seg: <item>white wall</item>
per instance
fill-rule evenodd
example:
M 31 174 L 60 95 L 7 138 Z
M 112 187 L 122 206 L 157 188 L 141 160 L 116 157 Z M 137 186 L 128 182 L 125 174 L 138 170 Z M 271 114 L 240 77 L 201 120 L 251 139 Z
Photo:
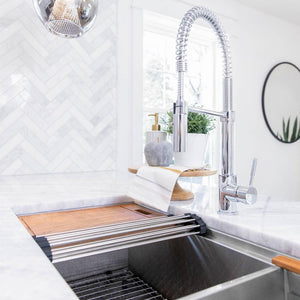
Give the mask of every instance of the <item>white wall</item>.
M 261 106 L 261 98 L 263 82 L 270 68 L 281 61 L 289 61 L 300 66 L 300 27 L 239 4 L 233 1 L 211 1 L 198 1 L 211 7 L 235 19 L 234 33 L 237 37 L 232 39 L 232 52 L 234 76 L 234 103 L 237 114 L 236 131 L 236 168 L 239 181 L 242 185 L 248 183 L 252 157 L 258 157 L 258 163 L 255 184 L 259 192 L 286 200 L 300 200 L 300 142 L 289 144 L 280 143 L 270 134 L 263 118 Z
M 287 200 L 300 200 L 300 142 L 292 144 L 279 143 L 269 132 L 264 121 L 261 108 L 261 100 L 262 88 L 265 77 L 272 66 L 282 61 L 289 61 L 300 66 L 300 27 L 241 5 L 231 1 L 226 1 L 227 8 L 222 11 L 236 20 L 236 24 L 234 28 L 236 37 L 232 39 L 232 52 L 234 72 L 234 103 L 237 114 L 236 131 L 236 169 L 240 183 L 248 183 L 251 160 L 254 156 L 259 159 L 255 183 L 260 193 L 269 195 Z M 220 11 L 225 4 L 221 1 L 209 1 L 210 5 Z
M 181 18 L 186 10 L 194 5 L 205 6 L 212 9 L 219 15 L 224 26 L 231 39 L 234 76 L 234 106 L 237 113 L 236 124 L 236 171 L 240 184 L 248 184 L 252 157 L 258 157 L 258 164 L 256 177 L 254 182 L 260 193 L 288 200 L 300 200 L 300 142 L 292 144 L 284 144 L 279 142 L 270 134 L 264 121 L 261 106 L 261 96 L 264 79 L 271 67 L 281 61 L 289 61 L 300 66 L 300 27 L 293 24 L 244 6 L 232 0 L 184 0 L 180 1 L 172 0 L 157 1 L 133 0 L 134 11 L 142 7 L 175 17 Z M 131 131 L 134 126 L 134 114 L 141 108 L 134 106 L 130 116 L 131 124 Z M 129 163 L 135 159 L 129 158 Z
M 260 193 L 266 194 L 286 200 L 300 200 L 300 141 L 292 144 L 280 143 L 272 136 L 267 128 L 263 118 L 261 106 L 261 96 L 264 79 L 271 67 L 281 61 L 289 61 L 300 66 L 300 27 L 253 10 L 240 7 L 235 13 L 238 19 L 238 39 L 234 41 L 233 45 L 235 96 L 235 101 L 237 113 L 236 166 L 240 181 L 244 183 L 248 181 L 251 157 L 257 157 L 259 161 L 255 183 Z

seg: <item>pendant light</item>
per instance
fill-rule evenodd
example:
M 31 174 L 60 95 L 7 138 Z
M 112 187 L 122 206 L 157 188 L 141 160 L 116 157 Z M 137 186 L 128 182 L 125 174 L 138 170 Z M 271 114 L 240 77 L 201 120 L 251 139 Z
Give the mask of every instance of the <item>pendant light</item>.
M 35 9 L 39 17 L 46 28 L 52 33 L 62 37 L 70 38 L 74 38 L 79 37 L 91 28 L 95 21 L 97 13 L 97 7 L 98 5 L 97 0 L 33 0 Z

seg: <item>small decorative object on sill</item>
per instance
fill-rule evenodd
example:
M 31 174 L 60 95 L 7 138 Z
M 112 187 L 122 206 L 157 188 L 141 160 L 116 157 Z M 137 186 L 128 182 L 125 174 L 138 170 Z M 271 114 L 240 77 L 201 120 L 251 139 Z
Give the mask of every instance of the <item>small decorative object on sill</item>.
M 158 113 L 153 114 L 148 115 L 155 117 L 155 124 L 152 125 L 152 131 L 146 132 L 146 145 L 144 149 L 145 158 L 149 166 L 168 166 L 171 164 L 173 156 L 172 144 L 166 141 L 166 132 L 160 132 L 160 126 L 158 123 Z
M 168 166 L 170 165 L 172 161 L 173 153 L 172 144 L 168 142 L 164 141 L 159 143 L 151 142 L 153 143 L 148 143 L 145 147 L 144 152 L 146 160 L 149 166 Z
M 215 119 L 212 117 L 205 114 L 200 114 L 193 112 L 188 112 L 188 124 L 187 147 L 187 152 L 174 152 L 175 164 L 192 168 L 200 168 L 204 166 L 205 153 L 206 151 L 208 140 L 210 130 L 211 132 L 215 127 Z M 165 131 L 170 134 L 174 133 L 173 132 L 173 113 L 168 111 L 166 118 L 162 119 L 165 126 Z
M 152 126 L 152 130 L 146 132 L 146 139 L 145 143 L 147 146 L 147 144 L 152 142 L 159 143 L 165 141 L 166 141 L 167 133 L 161 131 L 161 125 L 159 124 L 158 123 L 159 114 L 157 113 L 153 113 L 155 114 L 150 114 L 147 116 L 154 116 L 155 118 L 155 122 Z
M 188 133 L 187 138 L 187 151 L 185 152 L 176 152 L 174 153 L 175 161 L 176 165 L 180 165 L 185 166 L 192 168 L 201 168 L 204 164 L 205 154 L 207 147 L 208 139 L 209 135 L 208 134 L 204 134 Z

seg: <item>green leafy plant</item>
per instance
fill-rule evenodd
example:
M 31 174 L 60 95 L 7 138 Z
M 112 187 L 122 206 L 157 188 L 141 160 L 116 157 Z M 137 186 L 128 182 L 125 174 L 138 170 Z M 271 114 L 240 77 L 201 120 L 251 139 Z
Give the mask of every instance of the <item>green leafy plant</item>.
M 188 112 L 188 133 L 208 134 L 211 131 L 215 128 L 215 119 L 212 117 L 208 115 L 204 114 L 200 114 L 193 112 Z M 168 133 L 172 134 L 173 132 L 173 112 L 172 111 L 168 112 L 167 112 L 165 116 L 161 118 L 161 122 L 163 126 L 163 130 Z
M 300 138 L 300 124 L 298 124 L 298 117 L 296 117 L 292 126 L 291 136 L 290 133 L 290 125 L 291 123 L 290 116 L 287 121 L 286 123 L 283 117 L 282 122 L 282 134 L 279 134 L 279 132 L 277 132 L 277 137 L 282 141 L 290 143 L 294 142 Z

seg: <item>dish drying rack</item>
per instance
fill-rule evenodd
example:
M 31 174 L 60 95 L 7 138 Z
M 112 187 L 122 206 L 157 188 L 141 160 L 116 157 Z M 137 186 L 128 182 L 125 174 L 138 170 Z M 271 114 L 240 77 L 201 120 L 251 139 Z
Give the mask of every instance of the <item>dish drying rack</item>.
M 90 256 L 123 249 L 176 238 L 202 234 L 206 233 L 206 226 L 202 219 L 193 214 L 185 214 L 178 216 L 171 216 L 155 217 L 150 219 L 126 222 L 69 231 L 33 237 L 50 260 L 54 263 Z

